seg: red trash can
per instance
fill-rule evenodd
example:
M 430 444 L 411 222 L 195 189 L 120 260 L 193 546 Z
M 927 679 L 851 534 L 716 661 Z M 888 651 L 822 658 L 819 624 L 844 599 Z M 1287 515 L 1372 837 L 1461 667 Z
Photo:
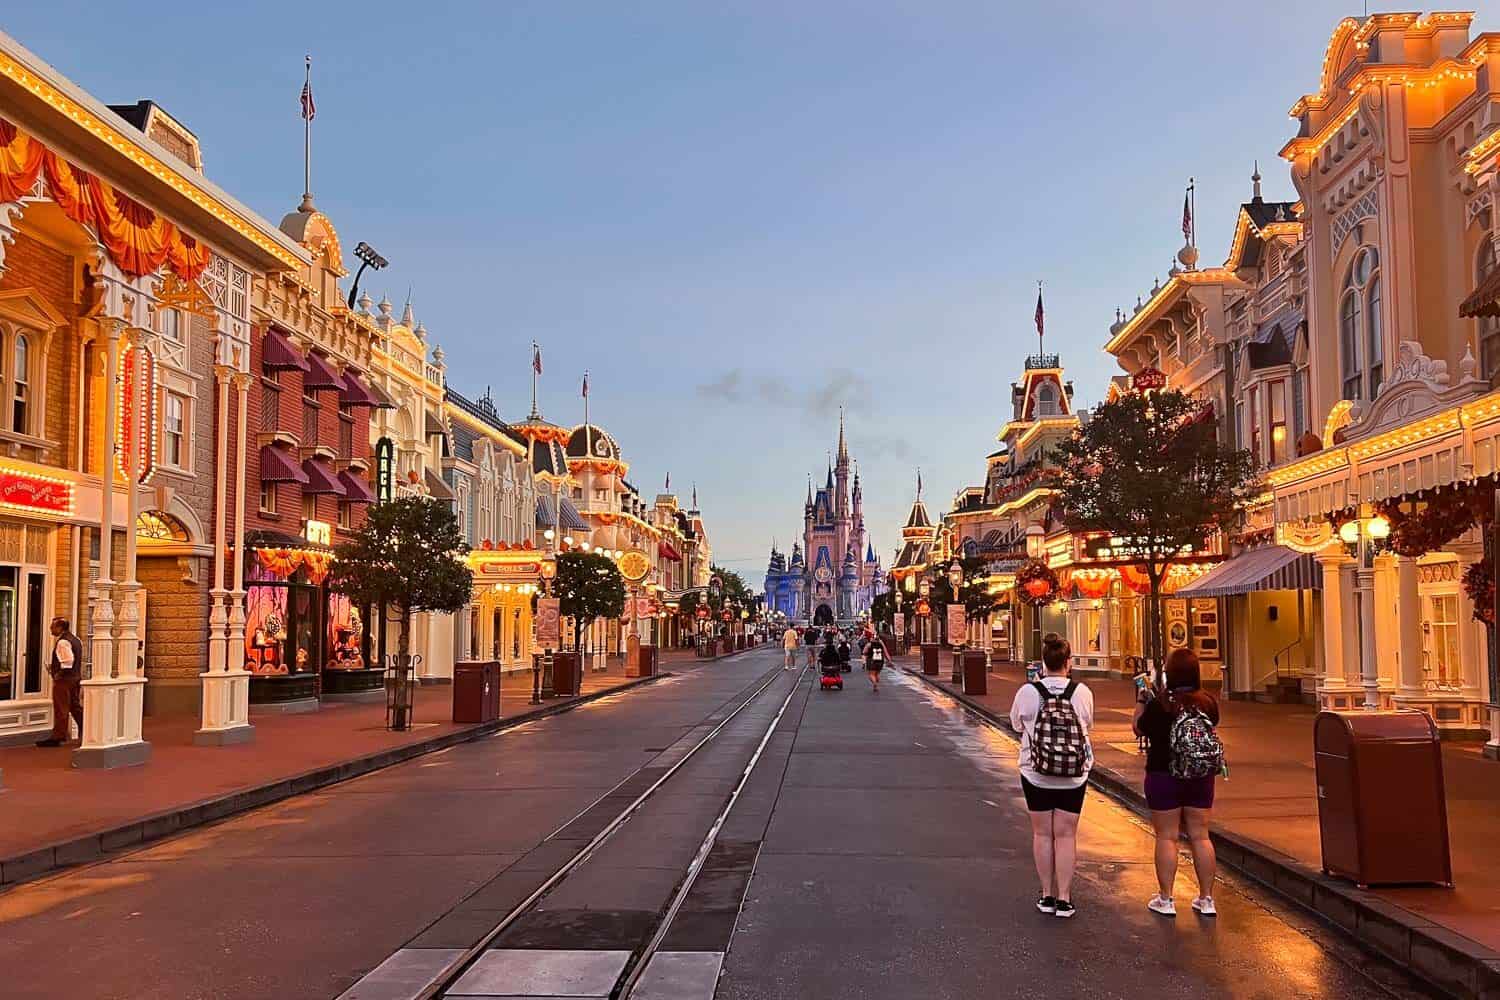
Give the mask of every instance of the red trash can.
M 987 695 L 987 681 L 986 654 L 981 650 L 967 650 L 955 655 L 961 659 L 962 691 L 967 695 Z
M 497 720 L 500 716 L 500 664 L 494 661 L 460 661 L 455 663 L 453 683 L 453 723 L 481 723 Z
M 922 673 L 926 676 L 938 676 L 939 645 L 932 643 L 924 643 L 920 645 L 921 655 Z

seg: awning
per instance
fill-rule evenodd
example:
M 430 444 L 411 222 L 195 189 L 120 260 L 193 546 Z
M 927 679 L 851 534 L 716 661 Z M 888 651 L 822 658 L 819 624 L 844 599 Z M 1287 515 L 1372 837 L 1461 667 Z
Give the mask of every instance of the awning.
M 376 382 L 370 381 L 365 383 L 365 387 L 373 401 L 372 405 L 376 408 L 387 409 L 394 409 L 398 407 L 396 403 Z
M 302 471 L 306 474 L 303 490 L 303 494 L 328 494 L 344 496 L 346 491 L 337 476 L 323 459 L 311 458 L 302 462 Z
M 349 470 L 343 470 L 338 473 L 338 483 L 343 486 L 347 500 L 356 503 L 372 503 L 376 500 L 374 494 L 367 480 Z
M 671 561 L 681 561 L 681 556 L 673 546 L 668 542 L 664 540 L 658 544 L 658 550 L 661 555 Z
M 308 483 L 308 477 L 297 464 L 295 457 L 290 451 L 269 443 L 260 449 L 259 462 L 259 478 L 262 483 L 279 483 L 292 482 L 303 484 Z
M 273 328 L 267 330 L 262 342 L 262 369 L 267 370 L 296 370 L 304 372 L 309 371 L 309 364 L 301 352 L 297 350 L 283 334 Z
M 562 528 L 566 530 L 577 531 L 588 531 L 588 525 L 568 498 L 563 496 L 560 504 Z
M 344 379 L 333 367 L 329 361 L 317 353 L 309 353 L 308 358 L 308 368 L 304 378 L 304 389 L 329 389 L 343 391 L 345 387 Z
M 436 413 L 431 410 L 427 410 L 425 416 L 425 435 L 430 437 L 436 435 L 446 435 L 447 431 L 443 423 Z
M 1321 569 L 1311 555 L 1301 553 L 1281 545 L 1271 545 L 1243 552 L 1222 563 L 1199 578 L 1177 590 L 1174 597 L 1219 597 L 1273 590 L 1312 590 L 1321 588 Z
M 341 392 L 341 400 L 347 407 L 374 407 L 376 403 L 375 397 L 371 395 L 361 379 L 351 371 L 343 374 L 343 388 Z
M 429 495 L 435 498 L 447 500 L 455 500 L 455 493 L 442 478 L 430 469 L 425 469 L 425 482 Z
M 538 497 L 536 504 L 536 523 L 543 528 L 554 528 L 556 524 L 553 514 L 551 497 Z
M 1487 317 L 1500 317 L 1500 267 L 1494 267 L 1479 285 L 1460 305 L 1459 313 L 1462 318 Z

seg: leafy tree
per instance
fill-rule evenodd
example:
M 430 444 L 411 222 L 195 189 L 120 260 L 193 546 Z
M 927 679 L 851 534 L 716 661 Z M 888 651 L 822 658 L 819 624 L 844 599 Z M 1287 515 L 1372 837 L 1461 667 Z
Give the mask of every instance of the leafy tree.
M 748 608 L 754 604 L 754 595 L 742 576 L 737 572 L 715 564 L 711 566 L 711 573 L 720 577 L 722 584 L 721 596 L 716 602 L 710 596 L 710 606 L 713 611 L 719 612 L 727 605 Z
M 398 662 L 407 662 L 411 617 L 414 612 L 432 611 L 450 613 L 462 610 L 471 598 L 472 576 L 463 559 L 468 550 L 450 503 L 427 497 L 401 497 L 371 506 L 363 525 L 336 547 L 327 580 L 329 588 L 348 596 L 357 607 L 395 608 L 399 616 Z
M 1228 448 L 1218 440 L 1216 419 L 1211 405 L 1178 389 L 1125 394 L 1094 409 L 1089 421 L 1054 450 L 1054 482 L 1065 523 L 1073 532 L 1106 534 L 1123 557 L 1139 564 L 1149 579 L 1149 652 L 1155 663 L 1162 664 L 1164 648 L 1161 583 L 1171 563 L 1183 553 L 1202 546 L 1213 531 L 1228 532 L 1242 522 L 1244 504 L 1262 490 L 1254 457 L 1247 451 Z
M 559 607 L 560 613 L 573 619 L 575 634 L 575 649 L 580 649 L 584 628 L 597 618 L 619 618 L 623 612 L 626 595 L 624 580 L 613 560 L 601 553 L 572 551 L 557 556 L 557 572 L 552 591 L 560 600 Z

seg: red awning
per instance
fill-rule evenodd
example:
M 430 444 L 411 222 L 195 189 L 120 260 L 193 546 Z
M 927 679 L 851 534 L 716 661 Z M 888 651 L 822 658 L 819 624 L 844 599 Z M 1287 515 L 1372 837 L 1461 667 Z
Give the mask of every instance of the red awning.
M 349 470 L 343 470 L 338 473 L 338 481 L 344 488 L 347 501 L 358 503 L 375 503 L 375 496 L 367 480 L 363 477 Z
M 269 443 L 260 449 L 260 480 L 264 483 L 277 483 L 294 482 L 307 485 L 309 478 L 297 464 L 295 457 L 290 451 Z
M 373 407 L 377 405 L 376 399 L 368 390 L 361 379 L 352 372 L 346 372 L 343 377 L 343 388 L 341 392 L 341 400 L 347 407 Z
M 301 352 L 281 333 L 272 327 L 267 330 L 262 342 L 262 369 L 267 370 L 296 370 L 304 372 L 309 371 L 309 364 Z
M 302 470 L 306 475 L 303 494 L 331 494 L 339 496 L 346 496 L 346 490 L 333 470 L 321 459 L 311 458 L 302 462 Z
M 304 389 L 330 389 L 344 391 L 346 387 L 343 377 L 334 369 L 327 359 L 316 353 L 309 353 L 308 358 L 308 368 L 304 378 Z
M 1500 316 L 1500 267 L 1495 267 L 1478 286 L 1460 305 L 1459 314 L 1464 318 Z
M 681 556 L 669 542 L 661 541 L 658 546 L 659 553 L 670 561 L 681 561 Z
M 372 400 L 372 404 L 375 408 L 388 409 L 398 408 L 396 403 L 376 382 L 366 381 L 365 386 Z

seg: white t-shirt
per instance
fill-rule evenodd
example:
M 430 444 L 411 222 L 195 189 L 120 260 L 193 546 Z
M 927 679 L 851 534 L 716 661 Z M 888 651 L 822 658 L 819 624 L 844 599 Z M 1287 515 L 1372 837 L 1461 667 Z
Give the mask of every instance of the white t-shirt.
M 1062 777 L 1039 774 L 1030 768 L 1031 755 L 1030 740 L 1041 705 L 1041 696 L 1029 682 L 1017 691 L 1009 715 L 1012 726 L 1021 734 L 1018 762 L 1022 776 L 1035 787 L 1065 789 L 1078 787 L 1087 781 L 1087 769 L 1081 777 Z M 1086 685 L 1079 683 L 1072 695 L 1071 702 L 1086 735 L 1091 731 L 1094 720 L 1094 702 L 1092 693 Z M 1060 694 L 1071 681 L 1067 676 L 1044 676 L 1041 681 L 1049 691 Z
M 65 638 L 57 638 L 55 645 L 55 652 L 61 669 L 70 669 L 74 667 L 74 658 L 72 646 Z

